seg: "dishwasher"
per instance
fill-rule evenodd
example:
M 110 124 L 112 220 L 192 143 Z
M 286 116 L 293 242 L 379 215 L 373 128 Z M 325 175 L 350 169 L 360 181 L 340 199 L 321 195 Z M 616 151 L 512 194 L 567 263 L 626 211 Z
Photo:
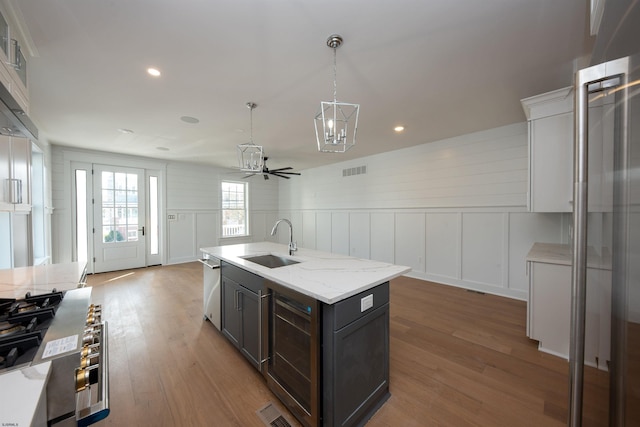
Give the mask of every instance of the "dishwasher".
M 208 319 L 219 331 L 221 328 L 221 295 L 220 272 L 220 264 L 218 260 L 211 258 L 198 259 L 203 265 L 203 306 L 204 320 Z

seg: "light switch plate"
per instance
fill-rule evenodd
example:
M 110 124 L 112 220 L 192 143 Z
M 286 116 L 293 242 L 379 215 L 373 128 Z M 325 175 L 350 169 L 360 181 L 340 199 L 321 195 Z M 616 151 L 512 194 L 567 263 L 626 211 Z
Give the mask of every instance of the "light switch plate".
M 361 299 L 361 312 L 363 312 L 373 307 L 373 293 L 362 298 Z

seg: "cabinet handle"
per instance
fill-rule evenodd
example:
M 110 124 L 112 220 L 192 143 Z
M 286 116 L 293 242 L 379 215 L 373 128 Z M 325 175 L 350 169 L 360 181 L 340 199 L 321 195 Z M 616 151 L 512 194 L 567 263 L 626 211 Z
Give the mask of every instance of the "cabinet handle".
M 22 180 L 11 178 L 7 180 L 9 184 L 9 203 L 14 204 L 22 204 Z
M 263 322 L 267 322 L 268 325 L 268 319 L 263 319 L 263 304 L 265 299 L 268 305 L 269 300 L 268 299 L 271 295 L 270 293 L 262 294 L 262 291 L 259 291 L 258 318 L 259 344 L 259 350 L 260 354 L 259 359 L 259 369 L 261 373 L 263 364 L 269 360 L 269 355 L 264 351 L 263 346 Z

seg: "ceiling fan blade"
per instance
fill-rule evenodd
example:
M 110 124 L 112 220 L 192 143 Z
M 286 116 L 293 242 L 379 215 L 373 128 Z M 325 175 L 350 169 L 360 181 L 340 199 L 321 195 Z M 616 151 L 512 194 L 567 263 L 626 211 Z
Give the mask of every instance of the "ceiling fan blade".
M 282 167 L 284 168 L 273 169 L 270 171 L 274 172 L 278 172 L 288 170 L 294 169 L 291 167 Z
M 246 179 L 250 178 L 255 175 L 257 174 L 254 173 L 250 173 L 252 174 L 246 174 L 246 175 L 242 177 L 242 179 Z
M 278 173 L 270 173 L 273 175 L 281 178 L 290 179 L 290 177 L 285 175 L 282 175 Z
M 278 171 L 277 173 L 290 175 L 301 175 L 301 173 L 295 172 L 282 172 Z

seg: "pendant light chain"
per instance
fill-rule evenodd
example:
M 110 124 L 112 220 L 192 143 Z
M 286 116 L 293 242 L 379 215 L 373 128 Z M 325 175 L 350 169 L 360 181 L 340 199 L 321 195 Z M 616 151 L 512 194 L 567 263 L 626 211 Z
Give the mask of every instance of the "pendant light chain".
M 337 102 L 337 66 L 336 53 L 337 47 L 333 47 L 334 61 L 333 67 L 334 79 L 334 103 Z
M 250 111 L 250 142 L 253 143 L 253 106 L 251 105 L 249 105 Z

